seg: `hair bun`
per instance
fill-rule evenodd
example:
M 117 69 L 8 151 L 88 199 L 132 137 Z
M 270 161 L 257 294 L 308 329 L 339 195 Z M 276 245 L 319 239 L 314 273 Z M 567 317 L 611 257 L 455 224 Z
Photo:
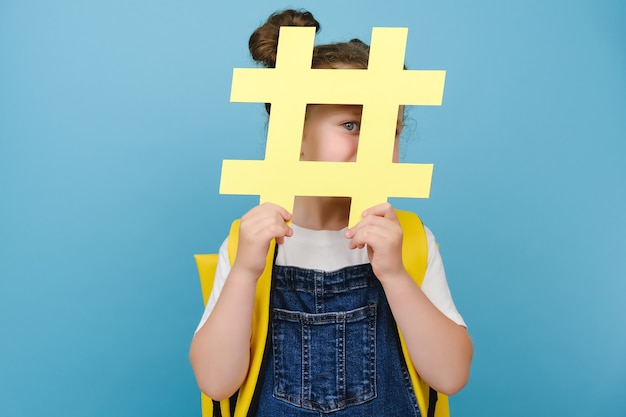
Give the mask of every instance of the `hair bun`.
M 261 63 L 266 67 L 271 68 L 275 67 L 280 26 L 316 27 L 316 34 L 320 29 L 320 25 L 310 12 L 289 9 L 281 12 L 277 12 L 269 16 L 266 22 L 252 33 L 249 40 L 249 48 L 252 58 L 257 62 Z

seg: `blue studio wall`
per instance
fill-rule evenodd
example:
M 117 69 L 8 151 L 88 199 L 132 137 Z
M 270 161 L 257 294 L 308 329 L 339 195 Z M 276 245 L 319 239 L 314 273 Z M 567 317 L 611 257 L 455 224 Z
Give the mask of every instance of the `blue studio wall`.
M 436 164 L 430 200 L 393 200 L 396 206 L 417 211 L 439 238 L 454 299 L 467 322 L 476 347 L 470 384 L 450 401 L 454 417 L 526 416 L 626 416 L 626 8 L 620 0 L 474 1 L 267 1 L 68 1 L 2 0 L 0 8 L 0 417 L 64 416 L 200 416 L 199 394 L 188 360 L 188 346 L 203 309 L 193 254 L 216 251 L 233 220 L 256 202 L 254 197 L 218 195 L 221 159 L 262 159 L 266 122 L 261 104 L 228 103 L 232 68 L 253 66 L 247 54 L 247 36 L 270 12 L 287 7 L 308 7 L 323 24 L 318 42 L 360 37 L 368 42 L 372 26 L 409 27 L 406 63 L 412 69 L 447 69 L 443 107 L 412 108 L 402 159 Z

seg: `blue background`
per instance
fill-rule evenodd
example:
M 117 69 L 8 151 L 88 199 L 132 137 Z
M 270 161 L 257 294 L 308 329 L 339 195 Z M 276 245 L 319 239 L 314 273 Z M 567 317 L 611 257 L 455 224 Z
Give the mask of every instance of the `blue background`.
M 406 61 L 411 69 L 447 69 L 443 106 L 411 109 L 403 160 L 436 164 L 430 200 L 394 200 L 394 205 L 419 212 L 439 239 L 455 301 L 468 323 L 476 347 L 470 384 L 452 400 L 453 416 L 626 416 L 626 43 L 626 5 L 620 0 L 584 0 L 437 2 L 388 0 L 306 1 L 295 4 L 280 1 L 33 1 L 3 0 L 0 7 L 0 416 L 200 416 L 199 395 L 188 360 L 188 345 L 203 309 L 193 254 L 216 252 L 232 221 L 256 202 L 254 197 L 218 195 L 221 159 L 259 159 L 263 157 L 266 120 L 262 105 L 229 103 L 232 68 L 253 66 L 247 54 L 247 37 L 272 11 L 291 6 L 309 8 L 323 24 L 318 42 L 370 37 L 372 26 L 409 27 Z

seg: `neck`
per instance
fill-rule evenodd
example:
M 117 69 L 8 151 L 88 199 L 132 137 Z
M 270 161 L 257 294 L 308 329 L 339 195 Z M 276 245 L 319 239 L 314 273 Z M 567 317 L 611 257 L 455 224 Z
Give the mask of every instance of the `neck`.
M 347 197 L 311 197 L 299 196 L 295 198 L 293 215 L 292 220 L 297 225 L 308 229 L 317 230 L 340 230 L 348 225 L 351 198 Z

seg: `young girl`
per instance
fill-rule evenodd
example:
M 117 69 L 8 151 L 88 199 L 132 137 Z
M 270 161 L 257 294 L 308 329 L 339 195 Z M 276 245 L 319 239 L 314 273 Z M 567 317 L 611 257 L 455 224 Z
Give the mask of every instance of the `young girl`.
M 428 245 L 428 264 L 421 288 L 409 275 L 402 260 L 403 233 L 394 210 L 387 202 L 368 209 L 355 227 L 347 229 L 350 198 L 296 196 L 293 213 L 269 203 L 254 207 L 241 218 L 237 255 L 231 268 L 226 241 L 222 245 L 212 293 L 191 345 L 190 358 L 200 389 L 212 399 L 222 400 L 236 393 L 248 375 L 255 294 L 258 279 L 264 271 L 270 242 L 274 239 L 277 244 L 272 273 L 270 320 L 262 364 L 255 384 L 254 399 L 248 415 L 265 416 L 318 416 L 323 413 L 341 416 L 420 416 L 420 411 L 401 350 L 398 329 L 404 338 L 412 364 L 421 378 L 436 391 L 450 395 L 460 390 L 467 382 L 472 354 L 472 345 L 462 318 L 456 310 L 448 288 L 441 259 L 432 233 L 425 228 Z M 362 106 L 342 105 L 308 105 L 301 147 L 301 160 L 345 162 L 356 160 Z M 252 57 L 269 68 L 275 66 L 279 26 L 320 26 L 310 13 L 288 10 L 273 15 L 251 35 L 249 45 Z M 315 46 L 312 68 L 367 68 L 369 49 L 362 41 L 353 40 L 349 42 Z M 398 144 L 403 118 L 403 107 L 399 109 L 393 161 L 398 161 Z

